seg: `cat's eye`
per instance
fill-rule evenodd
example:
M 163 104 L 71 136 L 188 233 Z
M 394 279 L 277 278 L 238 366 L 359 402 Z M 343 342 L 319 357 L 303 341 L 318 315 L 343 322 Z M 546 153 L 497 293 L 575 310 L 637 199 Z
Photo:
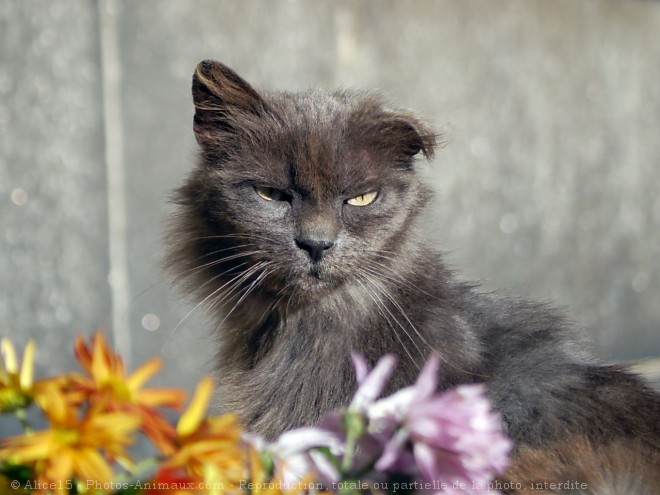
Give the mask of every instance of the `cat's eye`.
M 258 195 L 263 199 L 269 201 L 283 201 L 287 199 L 287 195 L 282 191 L 276 188 L 271 187 L 267 186 L 255 186 L 255 190 Z
M 373 192 L 364 193 L 354 197 L 347 200 L 346 203 L 353 206 L 368 206 L 374 202 L 378 195 L 378 191 L 371 191 Z

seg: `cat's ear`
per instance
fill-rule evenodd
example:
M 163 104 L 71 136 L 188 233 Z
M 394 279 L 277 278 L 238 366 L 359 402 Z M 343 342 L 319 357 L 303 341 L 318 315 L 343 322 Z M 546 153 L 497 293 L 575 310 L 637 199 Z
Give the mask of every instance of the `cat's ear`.
M 235 132 L 240 128 L 241 118 L 247 115 L 258 115 L 266 109 L 266 103 L 256 90 L 231 69 L 220 62 L 209 60 L 204 60 L 198 64 L 192 79 L 192 92 L 195 109 L 194 122 L 194 130 L 197 141 L 201 144 L 207 144 L 213 141 L 218 133 Z
M 431 159 L 434 155 L 435 149 L 437 142 L 437 135 L 432 131 L 428 125 L 413 115 L 403 112 L 397 112 L 387 120 L 384 135 L 388 145 L 403 160 L 409 160 L 416 155 L 421 152 L 426 158 Z

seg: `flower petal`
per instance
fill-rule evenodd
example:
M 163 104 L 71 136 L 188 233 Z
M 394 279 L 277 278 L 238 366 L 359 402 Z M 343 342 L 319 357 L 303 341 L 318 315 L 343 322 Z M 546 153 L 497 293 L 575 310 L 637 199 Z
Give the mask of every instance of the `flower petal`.
M 126 380 L 127 386 L 134 391 L 140 388 L 155 374 L 159 371 L 162 366 L 162 361 L 158 358 L 152 358 L 142 365 L 129 376 Z
M 369 430 L 373 432 L 380 432 L 394 428 L 405 418 L 416 399 L 416 390 L 411 386 L 400 390 L 393 394 L 385 398 L 374 402 L 368 409 L 367 413 L 370 420 Z
M 28 463 L 49 458 L 53 453 L 55 442 L 53 438 L 53 433 L 50 429 L 45 431 L 35 432 L 28 437 L 23 435 L 11 437 L 3 440 L 0 452 L 0 460 L 8 460 L 13 463 L 18 464 Z
M 275 443 L 271 445 L 271 450 L 279 456 L 285 458 L 301 452 L 303 452 L 315 447 L 328 447 L 334 451 L 342 448 L 343 443 L 334 432 L 332 432 L 312 427 L 291 430 L 284 433 L 279 437 Z
M 91 367 L 92 358 L 90 350 L 87 346 L 84 339 L 81 335 L 77 335 L 74 345 L 74 352 L 76 357 L 79 362 L 85 369 L 89 371 Z
M 428 480 L 432 481 L 440 479 L 439 467 L 440 463 L 437 455 L 438 451 L 427 445 L 422 443 L 415 443 L 413 448 L 415 459 L 422 475 Z
M 313 450 L 308 453 L 314 465 L 316 473 L 320 476 L 320 478 L 328 484 L 336 483 L 340 481 L 341 475 L 336 467 L 324 453 L 316 450 Z
M 393 372 L 396 365 L 396 359 L 394 355 L 384 355 L 378 362 L 372 371 L 364 378 L 357 391 L 351 403 L 350 408 L 360 411 L 366 410 L 367 406 L 373 402 L 381 393 L 387 382 Z M 362 374 L 362 371 L 357 372 Z
M 364 381 L 368 374 L 368 366 L 366 361 L 364 357 L 360 354 L 352 350 L 351 356 L 355 369 L 357 383 L 360 384 Z
M 20 385 L 23 390 L 28 390 L 32 387 L 34 371 L 35 349 L 35 343 L 34 339 L 30 339 L 24 350 L 23 359 L 20 375 Z
M 44 412 L 52 424 L 61 424 L 65 423 L 71 411 L 63 394 L 56 382 L 48 382 L 43 385 L 41 392 L 35 398 L 37 404 Z
M 165 406 L 177 409 L 180 408 L 185 399 L 186 395 L 184 391 L 175 389 L 147 389 L 145 390 L 140 390 L 137 394 L 137 401 L 142 405 L 149 407 Z
M 97 332 L 94 337 L 93 342 L 91 372 L 94 378 L 97 383 L 104 383 L 108 381 L 110 377 L 110 363 L 108 357 L 108 346 L 102 333 Z
M 421 401 L 430 397 L 436 392 L 438 374 L 440 363 L 439 355 L 433 354 L 427 361 L 414 386 L 416 393 L 416 398 Z
M 8 374 L 14 374 L 18 373 L 18 364 L 16 352 L 14 347 L 11 341 L 7 338 L 3 338 L 0 344 L 0 349 L 4 361 L 4 365 L 5 369 Z
M 122 437 L 129 435 L 132 431 L 137 429 L 142 424 L 142 419 L 139 415 L 127 412 L 115 412 L 103 413 L 97 412 L 94 408 L 90 414 L 91 418 L 87 419 L 86 427 L 92 435 L 108 433 L 118 440 Z
M 66 480 L 70 479 L 72 474 L 74 463 L 75 452 L 68 449 L 61 449 L 57 454 L 50 457 L 50 464 L 45 475 L 50 480 Z
M 102 485 L 114 479 L 112 470 L 106 461 L 95 448 L 87 448 L 75 453 L 74 459 L 74 470 L 80 480 L 92 480 L 99 481 Z
M 403 429 L 399 429 L 396 433 L 388 442 L 385 447 L 381 456 L 375 464 L 375 468 L 380 471 L 385 471 L 394 465 L 400 457 L 403 451 L 408 438 L 407 434 Z
M 204 377 L 198 384 L 190 404 L 177 423 L 177 433 L 181 436 L 186 436 L 196 431 L 204 418 L 213 389 L 213 381 L 208 377 Z

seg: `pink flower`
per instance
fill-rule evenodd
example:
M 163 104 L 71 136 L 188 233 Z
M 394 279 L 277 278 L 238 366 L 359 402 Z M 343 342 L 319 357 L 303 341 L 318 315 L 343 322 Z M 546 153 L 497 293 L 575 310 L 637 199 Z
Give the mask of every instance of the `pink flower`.
M 457 481 L 466 483 L 468 487 L 477 485 L 486 486 L 492 479 L 493 475 L 503 473 L 508 464 L 508 454 L 513 444 L 502 432 L 499 414 L 493 411 L 483 385 L 462 385 L 446 392 L 418 405 L 410 411 L 404 425 L 412 442 L 415 459 L 423 476 L 429 480 L 438 480 L 452 486 Z
M 433 397 L 437 386 L 437 376 L 440 362 L 437 356 L 433 355 L 427 362 L 414 385 L 404 388 L 385 398 L 371 403 L 367 409 L 370 425 L 370 432 L 382 432 L 398 426 L 403 422 L 413 408 Z M 377 370 L 384 358 L 377 364 L 372 373 Z
M 336 465 L 344 458 L 346 443 L 345 419 L 348 414 L 366 415 L 366 410 L 377 398 L 381 393 L 393 371 L 396 363 L 394 356 L 384 356 L 370 373 L 366 362 L 360 355 L 352 354 L 359 386 L 349 407 L 349 413 L 345 409 L 331 412 L 325 415 L 317 426 L 291 430 L 282 434 L 276 441 L 268 446 L 261 440 L 257 450 L 267 450 L 272 455 L 277 473 L 285 484 L 292 484 L 299 481 L 310 473 L 314 473 L 317 479 L 329 486 L 340 481 L 343 477 Z M 368 435 L 358 438 L 358 454 L 353 459 L 352 466 L 358 468 L 372 462 L 382 451 L 383 444 Z M 328 452 L 335 458 L 335 464 L 327 457 Z
M 373 370 L 368 371 L 368 366 L 365 359 L 353 351 L 352 358 L 356 371 L 356 378 L 359 386 L 349 407 L 350 409 L 361 412 L 365 412 L 371 406 L 381 393 L 394 370 L 396 363 L 396 358 L 392 355 L 386 355 L 380 358 Z
M 368 417 L 368 432 L 372 437 L 381 439 L 384 444 L 383 452 L 375 465 L 376 470 L 413 474 L 416 467 L 426 480 L 444 482 L 449 488 L 456 482 L 464 483 L 469 491 L 461 490 L 462 494 L 471 493 L 472 487 L 486 486 L 495 473 L 502 473 L 507 465 L 507 457 L 513 443 L 502 432 L 499 414 L 493 411 L 483 385 L 463 385 L 436 395 L 439 357 L 431 356 L 414 385 L 407 387 L 384 399 L 375 400 L 391 373 L 394 365 L 392 360 L 380 361 L 371 373 L 365 373 L 366 364 L 359 358 L 354 357 L 358 371 L 360 387 L 351 407 L 358 406 Z M 451 488 L 443 493 L 452 493 Z
M 322 481 L 328 486 L 339 481 L 341 477 L 337 469 L 324 452 L 318 449 L 325 448 L 335 457 L 340 457 L 343 453 L 344 441 L 336 432 L 316 427 L 309 427 L 291 430 L 282 434 L 268 449 L 274 458 L 276 473 L 285 486 L 293 486 L 310 473 L 314 473 L 318 481 Z
M 511 443 L 502 432 L 499 415 L 492 410 L 484 385 L 463 385 L 442 393 L 436 393 L 440 361 L 436 355 L 429 359 L 414 385 L 400 390 L 386 398 L 378 399 L 397 365 L 395 356 L 384 356 L 370 372 L 366 360 L 353 353 L 358 389 L 348 409 L 335 411 L 326 415 L 316 427 L 293 430 L 285 433 L 267 449 L 273 457 L 278 477 L 285 483 L 295 483 L 311 472 L 328 486 L 361 473 L 366 478 L 384 480 L 390 475 L 405 475 L 415 479 L 422 477 L 438 486 L 447 486 L 439 493 L 463 495 L 483 491 L 496 473 L 501 473 L 506 467 Z

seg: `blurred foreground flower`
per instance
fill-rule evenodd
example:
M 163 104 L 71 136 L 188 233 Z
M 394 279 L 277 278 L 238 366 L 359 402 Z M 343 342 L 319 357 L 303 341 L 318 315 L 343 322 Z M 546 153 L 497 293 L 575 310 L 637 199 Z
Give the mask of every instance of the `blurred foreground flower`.
M 503 473 L 508 464 L 508 455 L 513 443 L 503 434 L 499 415 L 492 410 L 484 385 L 461 385 L 435 396 L 439 359 L 434 355 L 427 363 L 415 385 L 404 389 L 381 401 L 375 402 L 366 409 L 370 422 L 370 429 L 376 432 L 391 428 L 394 423 L 399 428 L 386 443 L 383 454 L 374 466 L 381 472 L 397 467 L 406 469 L 411 463 L 410 453 L 425 480 L 451 486 L 485 486 L 493 479 L 493 475 Z M 456 493 L 470 493 L 470 490 L 460 489 Z M 447 488 L 446 493 L 455 493 Z
M 101 332 L 97 332 L 92 339 L 91 346 L 88 346 L 80 336 L 76 339 L 75 348 L 76 358 L 87 373 L 86 375 L 76 375 L 73 380 L 73 388 L 83 393 L 91 404 L 103 404 L 107 410 L 126 412 L 141 418 L 141 427 L 147 437 L 165 454 L 170 454 L 174 451 L 173 442 L 175 432 L 173 427 L 157 408 L 161 407 L 180 408 L 185 398 L 185 392 L 175 389 L 144 389 L 144 385 L 162 366 L 161 360 L 157 358 L 150 359 L 131 374 L 127 374 L 121 357 L 112 351 Z
M 436 355 L 431 357 L 414 385 L 405 388 L 384 399 L 377 400 L 394 370 L 396 362 L 393 356 L 383 356 L 370 373 L 364 358 L 353 355 L 359 387 L 349 407 L 343 411 L 330 413 L 321 420 L 318 427 L 295 430 L 283 434 L 271 448 L 280 452 L 286 477 L 294 478 L 306 469 L 312 471 L 329 486 L 348 480 L 365 487 L 374 482 L 390 486 L 393 479 L 405 479 L 410 492 L 422 489 L 445 494 L 465 494 L 481 492 L 496 475 L 505 472 L 512 443 L 502 432 L 499 414 L 493 411 L 482 385 L 464 385 L 436 394 L 439 359 Z
M 175 444 L 176 452 L 162 464 L 163 469 L 171 471 L 180 468 L 195 479 L 212 484 L 220 484 L 226 487 L 237 486 L 241 480 L 247 479 L 246 449 L 242 442 L 242 430 L 235 416 L 231 414 L 219 416 L 206 416 L 209 401 L 211 397 L 213 386 L 210 378 L 203 378 L 198 385 L 191 403 L 177 423 Z
M 52 387 L 45 393 L 47 412 L 51 425 L 50 429 L 4 439 L 0 445 L 0 461 L 6 461 L 13 465 L 21 465 L 30 467 L 40 485 L 54 485 L 52 492 L 59 495 L 69 493 L 63 480 L 70 480 L 74 477 L 83 480 L 96 480 L 102 484 L 112 481 L 114 474 L 110 464 L 116 460 L 129 460 L 126 448 L 134 442 L 134 434 L 140 424 L 140 418 L 131 414 L 116 412 L 103 412 L 100 407 L 92 407 L 79 418 L 79 411 L 70 409 L 69 405 L 56 387 Z
M 88 344 L 78 337 L 74 351 L 85 373 L 71 373 L 33 382 L 34 342 L 27 345 L 20 370 L 14 347 L 4 339 L 2 343 L 3 364 L 0 368 L 0 412 L 20 413 L 26 434 L 0 440 L 0 485 L 40 495 L 108 494 L 117 495 L 287 495 L 316 494 L 322 491 L 345 494 L 384 492 L 409 493 L 463 494 L 483 491 L 491 480 L 505 468 L 511 443 L 501 431 L 498 415 L 493 412 L 482 385 L 465 385 L 437 394 L 439 366 L 438 357 L 429 358 L 416 383 L 385 398 L 379 398 L 396 366 L 395 357 L 384 356 L 371 371 L 363 357 L 353 355 L 358 387 L 349 407 L 327 413 L 316 426 L 287 431 L 272 443 L 244 432 L 235 415 L 209 416 L 207 412 L 213 388 L 210 378 L 202 378 L 187 408 L 174 426 L 163 414 L 162 407 L 180 408 L 184 392 L 174 389 L 148 389 L 143 386 L 161 367 L 160 359 L 152 359 L 128 375 L 120 356 L 114 353 L 101 333 L 97 333 Z M 133 462 L 128 451 L 140 431 L 158 448 L 159 455 Z M 50 427 L 34 433 L 25 420 L 25 409 L 30 403 L 39 406 Z
M 295 429 L 284 433 L 273 443 L 266 450 L 273 458 L 275 466 L 275 474 L 286 486 L 293 486 L 304 479 L 308 478 L 309 473 L 315 473 L 314 478 L 324 483 L 326 487 L 338 483 L 342 478 L 337 460 L 343 457 L 345 450 L 345 441 L 343 433 L 339 430 L 325 429 L 317 427 Z
M 33 399 L 33 381 L 35 348 L 35 342 L 31 339 L 28 343 L 24 351 L 22 363 L 19 369 L 16 351 L 12 343 L 8 339 L 3 338 L 0 343 L 0 347 L 2 358 L 0 362 L 0 412 L 11 412 L 17 409 L 26 407 Z

